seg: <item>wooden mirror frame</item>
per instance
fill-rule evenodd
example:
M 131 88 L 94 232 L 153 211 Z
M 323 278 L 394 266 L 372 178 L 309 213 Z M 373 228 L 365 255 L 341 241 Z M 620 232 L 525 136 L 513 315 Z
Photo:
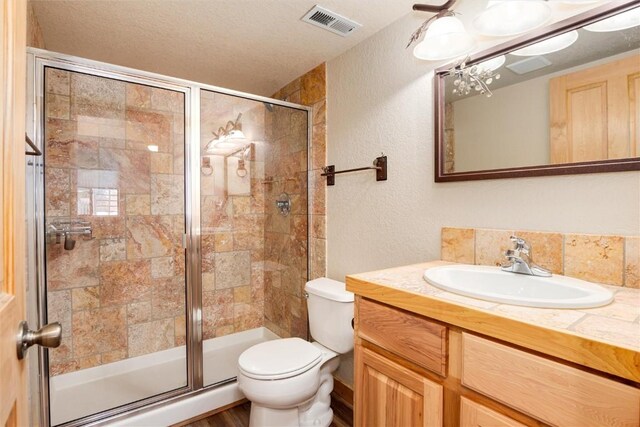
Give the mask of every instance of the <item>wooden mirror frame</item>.
M 450 63 L 435 70 L 434 80 L 435 124 L 435 182 L 445 182 L 509 178 L 610 172 L 631 171 L 640 171 L 640 157 L 557 164 L 458 172 L 445 173 L 444 121 L 445 117 L 445 78 L 453 64 Z M 618 1 L 591 9 L 585 12 L 553 24 L 471 56 L 467 64 L 472 65 L 499 56 L 562 33 L 582 27 L 591 23 L 625 11 L 640 6 L 639 0 L 631 1 Z

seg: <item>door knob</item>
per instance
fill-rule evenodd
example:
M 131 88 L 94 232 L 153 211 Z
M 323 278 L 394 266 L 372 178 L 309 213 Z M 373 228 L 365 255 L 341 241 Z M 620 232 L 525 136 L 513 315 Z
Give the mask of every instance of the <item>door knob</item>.
M 17 356 L 19 360 L 23 359 L 28 348 L 35 344 L 49 348 L 57 348 L 61 343 L 61 338 L 62 328 L 59 322 L 50 323 L 35 331 L 30 330 L 26 321 L 22 321 L 19 326 L 17 341 Z

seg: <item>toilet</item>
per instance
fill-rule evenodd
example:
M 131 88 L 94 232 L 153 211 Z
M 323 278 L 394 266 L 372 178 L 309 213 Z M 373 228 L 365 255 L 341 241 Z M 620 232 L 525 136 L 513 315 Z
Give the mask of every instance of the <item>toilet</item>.
M 351 351 L 353 347 L 354 294 L 346 291 L 344 283 L 326 278 L 320 278 L 307 282 L 305 287 L 311 336 L 315 341 L 309 342 L 299 338 L 285 338 L 264 342 L 253 346 L 242 353 L 238 361 L 238 384 L 240 389 L 251 402 L 250 427 L 288 427 L 301 426 L 328 427 L 333 419 L 333 412 L 330 406 L 330 394 L 333 388 L 333 373 L 339 366 L 339 355 Z

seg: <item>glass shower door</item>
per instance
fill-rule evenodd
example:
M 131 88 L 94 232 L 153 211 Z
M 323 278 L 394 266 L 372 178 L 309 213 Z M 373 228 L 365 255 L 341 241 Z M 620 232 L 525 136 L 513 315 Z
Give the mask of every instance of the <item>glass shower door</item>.
M 184 169 L 185 93 L 61 69 L 44 67 L 44 202 L 47 318 L 49 322 L 58 321 L 64 327 L 61 347 L 49 351 L 50 399 L 51 425 L 62 424 L 186 386 L 187 382 L 185 307 L 186 291 L 184 236 L 185 230 L 185 190 Z
M 308 213 L 307 190 L 308 156 L 308 111 L 301 109 L 214 91 L 200 90 L 200 200 L 203 361 L 204 386 L 231 381 L 237 376 L 238 358 L 242 352 L 255 344 L 280 337 L 307 337 L 307 314 L 303 288 L 308 276 Z

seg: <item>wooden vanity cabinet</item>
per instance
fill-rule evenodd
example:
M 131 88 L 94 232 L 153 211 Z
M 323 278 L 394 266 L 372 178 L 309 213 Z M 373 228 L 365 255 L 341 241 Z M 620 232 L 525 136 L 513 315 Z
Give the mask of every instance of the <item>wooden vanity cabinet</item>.
M 525 425 L 507 416 L 492 410 L 480 404 L 466 398 L 462 397 L 460 407 L 460 425 L 467 427 L 525 427 Z
M 512 427 L 532 426 L 603 427 L 640 427 L 640 389 L 637 384 L 629 384 L 567 364 L 500 342 L 478 336 L 462 329 L 361 297 L 357 295 L 355 322 L 355 384 L 354 405 L 355 427 L 411 427 L 415 426 Z
M 360 347 L 356 351 L 356 361 L 359 371 L 356 387 L 355 404 L 359 409 L 356 413 L 356 425 L 365 426 L 441 426 L 443 414 L 443 386 L 368 349 Z

